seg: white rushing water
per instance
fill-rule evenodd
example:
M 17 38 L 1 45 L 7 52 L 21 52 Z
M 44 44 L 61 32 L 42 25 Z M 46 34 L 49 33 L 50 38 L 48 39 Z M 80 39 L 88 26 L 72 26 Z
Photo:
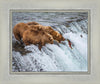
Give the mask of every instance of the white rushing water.
M 13 59 L 12 66 L 12 71 L 17 72 L 21 72 L 25 71 L 28 72 L 39 71 L 37 72 L 44 71 L 87 71 L 87 44 L 88 28 L 88 24 L 87 13 L 62 13 L 58 12 L 60 13 L 13 13 L 13 20 L 12 18 L 13 23 L 12 25 L 14 28 L 14 25 L 20 22 L 28 22 L 35 21 L 43 25 L 50 26 L 55 30 L 56 30 L 62 34 L 66 40 L 59 43 L 55 42 L 54 44 L 46 44 L 46 45 L 42 47 L 41 52 L 38 48 L 37 45 L 34 45 L 32 44 L 28 46 L 23 47 L 19 46 L 16 45 L 16 41 L 14 37 L 14 35 L 12 35 L 12 43 L 13 47 L 12 54 Z M 72 43 L 72 49 L 69 47 L 67 39 L 69 39 Z M 19 43 L 18 45 L 20 45 Z

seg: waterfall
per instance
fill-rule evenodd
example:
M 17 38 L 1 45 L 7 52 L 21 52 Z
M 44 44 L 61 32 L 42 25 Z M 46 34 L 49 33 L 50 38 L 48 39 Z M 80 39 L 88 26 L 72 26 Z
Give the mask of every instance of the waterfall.
M 20 22 L 28 22 L 35 21 L 43 25 L 50 26 L 55 30 L 61 33 L 66 40 L 59 43 L 55 42 L 54 44 L 46 44 L 46 45 L 42 47 L 41 51 L 39 50 L 37 45 L 32 45 L 34 44 L 28 45 L 30 46 L 21 47 L 21 45 L 17 43 L 18 46 L 16 48 L 16 41 L 14 37 L 14 35 L 12 35 L 13 48 L 12 53 L 12 71 L 15 72 L 34 72 L 39 71 L 37 72 L 44 71 L 87 71 L 87 42 L 88 28 L 88 24 L 87 13 L 47 13 L 13 13 L 13 22 L 12 27 L 14 27 L 14 25 Z M 69 39 L 72 43 L 72 49 L 69 47 L 67 39 Z

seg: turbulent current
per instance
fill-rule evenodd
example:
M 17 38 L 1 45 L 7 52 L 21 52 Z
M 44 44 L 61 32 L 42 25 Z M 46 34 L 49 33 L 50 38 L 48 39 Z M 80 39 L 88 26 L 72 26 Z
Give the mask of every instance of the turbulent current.
M 88 14 L 84 12 L 77 12 L 79 13 L 69 12 L 45 12 L 41 13 L 37 12 L 30 13 L 22 12 L 13 12 L 12 17 L 12 27 L 18 23 L 23 22 L 28 22 L 35 21 L 43 25 L 50 26 L 55 30 L 62 34 L 63 36 L 66 40 L 61 42 L 62 43 L 57 43 L 55 40 L 54 44 L 46 44 L 46 45 L 42 47 L 41 51 L 39 50 L 37 45 L 34 45 L 32 44 L 28 46 L 23 46 L 17 42 L 13 34 L 12 37 L 12 71 L 15 72 L 31 72 L 49 71 L 87 71 L 87 46 L 88 28 Z M 72 50 L 69 46 L 67 39 L 69 39 L 72 43 Z

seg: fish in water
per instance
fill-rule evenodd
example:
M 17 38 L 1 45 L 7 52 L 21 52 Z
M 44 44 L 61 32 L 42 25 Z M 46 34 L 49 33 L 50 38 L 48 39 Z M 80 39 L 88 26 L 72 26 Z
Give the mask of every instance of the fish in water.
M 72 46 L 72 42 L 68 39 L 67 39 L 69 47 L 72 49 L 73 49 Z

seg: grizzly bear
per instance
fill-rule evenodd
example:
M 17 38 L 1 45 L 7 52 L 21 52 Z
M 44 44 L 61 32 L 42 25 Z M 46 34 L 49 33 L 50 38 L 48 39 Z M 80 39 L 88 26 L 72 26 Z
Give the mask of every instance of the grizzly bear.
M 29 26 L 27 24 L 23 23 L 19 23 L 14 26 L 13 31 L 15 37 L 21 44 L 22 42 L 21 41 L 23 34 L 23 32 L 27 30 L 28 28 L 29 30 Z
M 52 27 L 49 26 L 42 26 L 42 25 L 31 25 L 30 28 L 37 30 L 39 29 L 40 30 L 40 29 L 48 33 L 48 34 L 52 35 L 53 39 L 60 43 L 60 42 L 65 40 L 64 37 L 58 31 L 55 31 L 55 30 L 54 31 Z M 37 28 L 39 28 L 37 29 Z
M 30 29 L 26 30 L 23 34 L 23 42 L 27 45 L 34 44 L 38 44 L 39 49 L 41 50 L 42 46 L 43 46 L 47 43 L 53 44 L 53 37 L 46 32 L 45 32 L 41 30 L 38 31 L 33 29 Z

